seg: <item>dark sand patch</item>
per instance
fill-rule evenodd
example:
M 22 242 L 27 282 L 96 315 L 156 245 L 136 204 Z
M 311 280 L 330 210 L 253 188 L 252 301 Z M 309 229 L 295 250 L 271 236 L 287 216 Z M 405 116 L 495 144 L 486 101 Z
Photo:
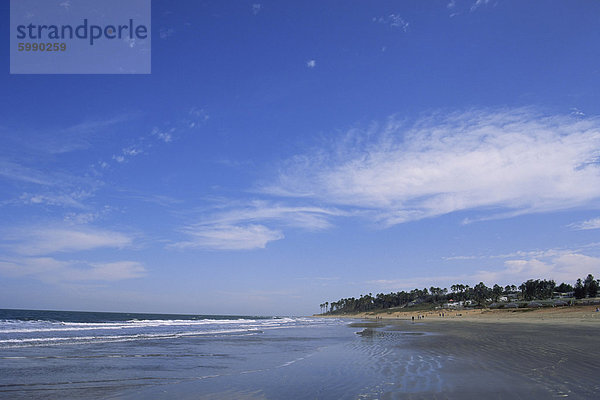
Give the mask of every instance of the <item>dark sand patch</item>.
M 364 328 L 380 328 L 388 325 L 388 323 L 378 322 L 364 321 L 360 321 L 362 322 L 353 322 L 347 325 L 351 327 Z

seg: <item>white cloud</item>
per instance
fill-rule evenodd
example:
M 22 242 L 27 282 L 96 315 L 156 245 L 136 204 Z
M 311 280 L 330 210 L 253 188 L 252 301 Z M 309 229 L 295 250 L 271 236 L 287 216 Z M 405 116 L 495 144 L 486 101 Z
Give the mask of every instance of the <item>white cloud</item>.
M 455 0 L 451 0 L 447 5 L 447 8 L 451 9 L 455 7 L 456 6 L 456 2 Z
M 600 277 L 600 258 L 598 254 L 600 243 L 594 242 L 574 248 L 554 248 L 512 252 L 508 254 L 492 255 L 444 257 L 445 261 L 461 261 L 477 259 L 479 263 L 484 263 L 488 265 L 485 269 L 466 274 L 448 275 L 435 275 L 398 279 L 380 279 L 367 282 L 378 287 L 391 290 L 409 290 L 415 288 L 434 286 L 448 287 L 455 283 L 465 283 L 470 285 L 482 282 L 489 286 L 497 283 L 501 285 L 512 284 L 519 285 L 529 279 L 553 279 L 558 284 L 564 282 L 572 284 L 579 278 L 583 278 L 589 274 Z M 499 259 L 502 259 L 501 263 L 497 263 Z
M 87 175 L 78 176 L 64 172 L 59 169 L 46 166 L 31 168 L 16 162 L 0 158 L 0 181 L 4 178 L 18 183 L 17 188 L 25 187 L 27 191 L 19 193 L 12 192 L 13 199 L 8 203 L 16 204 L 62 206 L 62 207 L 83 208 L 82 200 L 90 197 L 101 184 L 99 180 Z M 8 186 L 5 193 L 9 193 Z
M 576 253 L 591 252 L 598 252 L 600 249 L 600 242 L 592 242 L 575 247 L 565 248 L 554 248 L 530 250 L 520 250 L 509 253 L 500 254 L 474 255 L 462 255 L 446 257 L 441 258 L 448 261 L 457 260 L 469 260 L 478 259 L 482 260 L 486 259 L 490 260 L 497 259 L 546 259 L 557 258 L 564 255 Z
M 40 227 L 32 226 L 10 231 L 3 232 L 3 238 L 1 246 L 19 254 L 32 256 L 68 252 L 90 250 L 98 248 L 123 248 L 131 245 L 133 241 L 132 237 L 119 232 L 87 228 L 62 228 Z
M 122 151 L 124 155 L 131 156 L 136 156 L 140 154 L 142 154 L 143 151 L 141 149 L 131 146 L 127 148 L 124 148 Z
M 50 227 L 30 226 L 17 229 L 3 231 L 0 246 L 3 250 L 4 255 L 0 259 L 0 273 L 9 276 L 31 276 L 44 282 L 55 283 L 70 281 L 113 281 L 139 277 L 145 275 L 145 268 L 140 262 L 130 260 L 107 262 L 94 262 L 77 259 L 64 260 L 56 257 L 64 258 L 73 253 L 84 251 L 104 248 L 119 249 L 131 246 L 133 241 L 131 237 L 119 232 L 89 228 L 71 227 Z
M 244 204 L 238 202 L 221 206 L 228 208 L 219 211 L 203 219 L 203 224 L 218 225 L 234 225 L 270 221 L 285 226 L 297 227 L 312 230 L 319 230 L 331 227 L 330 218 L 348 214 L 336 209 L 329 209 L 313 206 L 296 206 L 259 200 L 255 200 Z
M 577 117 L 585 117 L 586 115 L 585 113 L 577 108 L 571 108 L 571 115 Z
M 479 258 L 481 257 L 475 256 L 449 256 L 447 257 L 442 257 L 442 259 L 447 261 L 456 260 L 470 260 Z
M 77 280 L 93 280 L 112 281 L 135 278 L 145 275 L 146 270 L 142 264 L 136 261 L 116 261 L 118 262 L 98 263 L 90 263 L 91 269 L 88 271 L 83 271 L 76 275 Z
M 76 213 L 70 212 L 72 213 L 67 213 L 64 218 L 65 223 L 66 222 L 70 222 L 76 224 L 87 224 L 92 222 L 95 220 L 99 217 L 99 213 Z
M 16 162 L 5 159 L 0 159 L 0 177 L 16 181 L 43 186 L 66 186 L 74 184 L 78 182 L 83 182 L 82 179 L 71 175 L 56 171 L 54 172 L 50 172 L 37 168 L 31 168 Z
M 268 242 L 283 239 L 284 235 L 279 229 L 283 227 L 293 227 L 311 230 L 319 230 L 331 227 L 330 218 L 347 214 L 335 209 L 328 209 L 312 206 L 292 206 L 258 200 L 244 204 L 238 203 L 225 204 L 217 211 L 213 211 L 208 215 L 202 218 L 201 222 L 183 227 L 182 232 L 189 236 L 190 240 L 177 243 L 172 246 L 180 248 L 193 247 L 222 250 L 244 250 L 256 248 L 264 248 Z M 278 228 L 269 228 L 265 224 L 275 224 Z
M 210 119 L 210 116 L 206 109 L 197 107 L 192 107 L 188 113 L 190 118 L 184 122 L 188 128 L 192 128 L 197 127 L 206 122 Z
M 66 214 L 63 219 L 66 222 L 70 224 L 83 225 L 90 224 L 98 219 L 114 210 L 111 206 L 106 205 L 95 212 L 79 212 L 81 213 L 70 212 Z
M 162 130 L 158 128 L 154 127 L 151 133 L 151 135 L 152 135 L 163 141 L 166 143 L 172 142 L 173 138 L 173 134 L 175 130 L 176 129 L 172 128 L 168 130 Z
M 84 208 L 81 200 L 90 196 L 90 193 L 81 191 L 83 192 L 57 193 L 48 192 L 35 194 L 29 193 L 24 193 L 19 197 L 19 201 L 24 204 L 59 206 L 73 208 Z
M 119 163 L 124 163 L 129 158 L 134 157 L 143 153 L 144 152 L 141 148 L 134 146 L 130 146 L 122 149 L 120 154 L 114 155 L 111 158 Z
M 121 261 L 105 263 L 91 263 L 80 261 L 63 261 L 50 257 L 21 257 L 17 258 L 0 260 L 0 273 L 7 276 L 17 277 L 24 276 L 31 276 L 42 281 L 50 283 L 56 283 L 78 281 L 114 281 L 126 279 L 137 278 L 145 275 L 145 268 L 141 263 L 134 261 Z
M 578 223 L 570 224 L 569 227 L 576 230 L 585 230 L 600 229 L 600 217 L 596 218 L 595 218 L 584 221 Z
M 263 188 L 264 192 L 281 196 L 300 197 L 364 212 L 387 226 L 464 210 L 476 210 L 484 216 L 505 216 L 570 209 L 576 207 L 597 206 L 600 200 L 600 120 L 596 118 L 576 119 L 563 115 L 543 116 L 526 109 L 494 111 L 473 111 L 422 118 L 409 125 L 391 118 L 382 126 L 374 125 L 365 130 L 353 129 L 340 140 L 289 160 L 278 176 L 276 184 Z
M 261 11 L 262 7 L 263 6 L 259 3 L 254 3 L 252 6 L 252 11 L 254 15 L 256 15 Z
M 478 279 L 489 282 L 523 282 L 528 279 L 552 279 L 559 283 L 563 282 L 572 283 L 578 278 L 584 278 L 587 274 L 591 273 L 597 276 L 600 271 L 600 258 L 598 257 L 575 253 L 566 253 L 543 260 L 536 258 L 508 260 L 504 262 L 504 268 L 497 271 L 481 271 L 477 274 Z
M 306 65 L 307 67 L 312 69 L 313 68 L 316 66 L 316 60 L 312 59 L 306 62 Z
M 60 154 L 89 148 L 100 139 L 112 135 L 116 132 L 128 122 L 136 118 L 137 114 L 123 114 L 99 120 L 88 120 L 63 128 L 51 128 L 37 129 L 32 132 L 26 132 L 32 138 L 27 145 L 44 154 Z
M 476 0 L 472 5 L 470 10 L 471 10 L 472 13 L 474 11 L 481 6 L 482 6 L 486 5 L 490 3 L 490 0 Z
M 597 277 L 600 276 L 600 257 L 568 252 L 556 256 L 543 259 L 533 258 L 525 258 L 506 260 L 498 268 L 482 270 L 469 274 L 463 274 L 440 276 L 426 276 L 398 279 L 377 279 L 365 283 L 387 290 L 410 290 L 417 288 L 436 286 L 449 288 L 452 284 L 461 283 L 472 285 L 483 282 L 490 287 L 496 283 L 501 285 L 514 284 L 518 286 L 529 279 L 552 279 L 558 284 L 564 282 L 572 284 L 579 278 L 583 278 L 590 273 Z
M 270 229 L 263 225 L 250 224 L 245 226 L 222 225 L 198 225 L 194 227 L 189 227 L 184 230 L 191 238 L 191 240 L 174 244 L 172 247 L 181 248 L 193 248 L 195 247 L 207 249 L 222 250 L 247 250 L 259 248 L 265 248 L 267 244 L 272 241 L 283 239 L 284 235 L 280 231 Z
M 54 180 L 52 178 L 41 172 L 21 165 L 4 159 L 0 159 L 0 177 L 12 180 L 19 181 L 41 185 L 52 185 Z
M 395 14 L 391 14 L 387 16 L 378 17 L 374 17 L 372 20 L 377 23 L 387 25 L 393 28 L 401 29 L 405 32 L 407 32 L 409 27 L 409 23 L 399 15 Z

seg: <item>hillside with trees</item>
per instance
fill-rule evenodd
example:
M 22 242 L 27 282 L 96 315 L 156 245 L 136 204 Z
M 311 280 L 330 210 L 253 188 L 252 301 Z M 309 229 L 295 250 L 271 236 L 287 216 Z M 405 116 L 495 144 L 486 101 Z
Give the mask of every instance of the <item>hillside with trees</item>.
M 451 286 L 449 291 L 447 288 L 433 287 L 406 291 L 392 292 L 387 294 L 379 293 L 374 296 L 370 293 L 359 297 L 344 298 L 337 301 L 320 303 L 321 314 L 346 314 L 382 310 L 396 308 L 427 307 L 431 308 L 455 305 L 477 307 L 501 307 L 505 304 L 511 304 L 526 306 L 525 302 L 542 301 L 556 298 L 567 299 L 576 299 L 595 298 L 598 294 L 600 282 L 590 273 L 585 279 L 577 279 L 574 286 L 562 282 L 559 286 L 552 280 L 530 279 L 518 286 L 514 285 L 507 285 L 503 287 L 497 284 L 490 287 L 481 282 L 472 287 L 465 284 L 455 284 Z

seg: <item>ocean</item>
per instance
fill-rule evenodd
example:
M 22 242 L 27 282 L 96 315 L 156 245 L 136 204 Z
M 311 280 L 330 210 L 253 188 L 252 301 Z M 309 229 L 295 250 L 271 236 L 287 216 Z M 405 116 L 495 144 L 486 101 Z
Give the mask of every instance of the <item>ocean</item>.
M 364 389 L 365 379 L 357 380 L 358 385 L 346 384 L 347 375 L 340 375 L 340 368 L 335 368 L 335 377 L 326 371 L 320 376 L 314 368 L 294 368 L 294 364 L 310 359 L 324 358 L 319 364 L 319 370 L 326 370 L 328 364 L 340 362 L 358 338 L 355 332 L 362 329 L 350 328 L 342 320 L 294 317 L 145 314 L 19 310 L 0 310 L 0 398 L 15 399 L 162 398 L 171 391 L 178 398 L 203 398 L 243 397 L 254 398 L 303 398 L 330 392 L 331 397 L 353 397 Z

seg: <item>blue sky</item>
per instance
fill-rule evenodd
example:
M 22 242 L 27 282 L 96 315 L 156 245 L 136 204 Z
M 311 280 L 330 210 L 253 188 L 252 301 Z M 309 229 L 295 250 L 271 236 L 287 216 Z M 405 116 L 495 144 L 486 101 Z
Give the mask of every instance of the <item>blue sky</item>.
M 600 3 L 595 1 L 296 1 L 152 1 L 152 75 L 9 75 L 6 60 L 0 79 L 0 308 L 14 308 L 244 314 L 306 314 L 318 312 L 320 303 L 345 297 L 458 283 L 519 284 L 528 278 L 549 278 L 570 283 L 588 273 L 600 274 Z M 0 3 L 2 17 L 8 25 L 9 1 Z M 1 52 L 8 54 L 7 40 L 0 42 Z

